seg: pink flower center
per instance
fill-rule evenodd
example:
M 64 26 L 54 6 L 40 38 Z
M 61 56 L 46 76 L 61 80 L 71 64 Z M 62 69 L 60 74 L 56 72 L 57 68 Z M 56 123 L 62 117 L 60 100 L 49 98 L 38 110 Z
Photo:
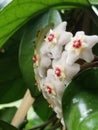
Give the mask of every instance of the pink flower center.
M 77 49 L 81 47 L 82 45 L 80 38 L 79 40 L 74 40 L 73 43 L 73 47 Z
M 34 64 L 36 64 L 37 60 L 37 56 L 35 55 L 34 54 L 33 59 Z
M 55 73 L 57 77 L 60 77 L 61 75 L 61 69 L 57 67 L 55 70 Z
M 48 38 L 48 41 L 51 42 L 52 42 L 54 38 L 54 34 L 50 34 Z
M 52 92 L 52 90 L 50 86 L 47 86 L 46 88 L 48 93 L 51 94 Z

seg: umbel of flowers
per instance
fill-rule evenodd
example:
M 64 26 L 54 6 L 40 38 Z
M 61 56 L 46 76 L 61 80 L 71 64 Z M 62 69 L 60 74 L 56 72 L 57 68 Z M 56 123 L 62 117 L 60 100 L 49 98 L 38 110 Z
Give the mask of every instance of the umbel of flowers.
M 75 37 L 71 32 L 67 32 L 66 29 L 67 22 L 63 22 L 56 27 L 57 28 L 51 29 L 49 30 L 42 42 L 39 48 L 36 46 L 33 58 L 34 65 L 34 69 L 37 86 L 38 86 L 39 90 L 41 90 L 44 97 L 48 102 L 50 107 L 54 108 L 53 109 L 56 113 L 58 118 L 61 119 L 61 122 L 64 126 L 64 123 L 62 113 L 62 106 L 61 101 L 63 93 L 67 86 L 71 81 L 74 76 L 80 71 L 80 66 L 79 62 L 76 62 L 80 59 L 81 59 L 86 62 L 92 62 L 94 59 L 94 55 L 92 52 L 92 48 L 98 41 L 98 36 L 94 35 L 90 36 L 86 35 L 83 31 L 80 31 L 76 32 Z

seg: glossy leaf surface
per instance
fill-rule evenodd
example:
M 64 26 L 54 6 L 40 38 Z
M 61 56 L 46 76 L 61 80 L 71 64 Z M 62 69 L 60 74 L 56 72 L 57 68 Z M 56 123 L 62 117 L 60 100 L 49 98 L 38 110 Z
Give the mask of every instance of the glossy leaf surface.
M 38 0 L 40 1 L 32 0 L 11 0 L 13 1 L 0 12 L 0 47 L 2 46 L 9 37 L 25 23 L 32 17 L 36 16 L 36 15 L 41 13 L 42 12 L 43 12 L 48 9 L 53 7 L 58 8 L 58 7 L 63 8 L 61 7 L 66 8 L 71 6 L 76 7 L 82 6 L 87 7 L 89 6 L 89 4 L 88 0 L 81 0 L 83 1 L 79 0 Z M 6 1 L 8 0 L 4 0 Z
M 91 68 L 93 69 L 89 69 L 82 72 L 74 79 L 73 80 L 68 86 L 64 93 L 62 101 L 63 113 L 64 119 L 67 126 L 68 130 L 74 130 L 72 129 L 79 130 L 97 130 L 98 128 L 98 94 L 98 68 Z

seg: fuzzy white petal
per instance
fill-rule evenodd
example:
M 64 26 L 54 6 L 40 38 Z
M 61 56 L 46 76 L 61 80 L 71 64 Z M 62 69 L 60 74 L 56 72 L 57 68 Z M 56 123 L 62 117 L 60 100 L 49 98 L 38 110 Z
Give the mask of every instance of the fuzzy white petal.
M 62 46 L 57 46 L 53 48 L 52 48 L 50 52 L 52 57 L 52 59 L 56 59 L 60 58 L 60 57 L 62 53 L 62 48 L 63 50 Z
M 39 75 L 42 77 L 46 76 L 45 73 L 46 75 L 46 70 L 47 70 L 51 63 L 51 60 L 47 55 L 43 54 L 45 55 L 41 55 L 40 63 L 39 68 Z
M 76 39 L 79 38 L 83 37 L 85 34 L 83 31 L 78 31 L 77 33 L 76 31 L 75 37 Z
M 76 62 L 79 58 L 79 55 L 75 54 L 75 52 L 73 51 L 69 52 L 68 51 L 68 55 L 66 61 L 67 64 L 71 65 Z
M 63 22 L 56 27 L 53 31 L 56 32 L 58 32 L 59 34 L 63 31 L 61 30 L 65 31 L 66 30 L 67 22 Z
M 94 56 L 91 49 L 87 48 L 89 49 L 84 50 L 80 58 L 85 60 L 87 62 L 91 62 L 94 58 Z
M 64 45 L 68 43 L 71 39 L 72 37 L 72 33 L 68 32 L 64 32 L 66 31 L 62 32 L 58 41 L 59 46 L 60 45 Z
M 84 41 L 88 44 L 89 44 L 90 49 L 91 48 L 97 43 L 98 43 L 98 36 L 97 35 L 89 36 L 85 35 L 84 37 Z

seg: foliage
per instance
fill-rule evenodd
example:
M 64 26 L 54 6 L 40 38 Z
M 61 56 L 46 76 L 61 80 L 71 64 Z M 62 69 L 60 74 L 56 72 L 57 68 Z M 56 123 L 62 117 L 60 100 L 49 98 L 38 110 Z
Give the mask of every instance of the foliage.
M 98 96 L 97 92 L 98 88 L 98 83 L 97 79 L 98 73 L 98 68 L 94 67 L 96 68 L 90 68 L 78 74 L 69 85 L 66 90 L 63 96 L 62 102 L 64 118 L 69 130 L 75 129 L 76 130 L 80 129 L 81 130 L 85 130 L 89 129 L 90 130 L 95 129 L 95 127 L 97 127 L 98 116 L 98 112 L 97 110 L 98 108 L 96 104 L 98 103 Z M 76 117 L 76 120 L 74 120 L 74 117 Z M 67 98 L 67 101 L 64 100 Z M 70 97 L 69 95 L 70 92 Z M 91 122 L 92 119 L 92 124 Z M 88 115 L 90 116 L 87 116 Z M 78 120 L 79 119 L 81 120 Z
M 95 10 L 93 10 L 92 5 L 98 11 L 98 0 L 37 0 L 13 0 L 8 2 L 8 0 L 4 0 L 0 2 L 0 90 L 1 88 L 0 95 L 0 104 L 9 103 L 15 101 L 22 98 L 27 88 L 29 88 L 32 95 L 35 99 L 34 107 L 36 112 L 42 120 L 46 121 L 46 124 L 44 126 L 49 124 L 49 129 L 54 129 L 61 128 L 59 121 L 55 117 L 53 111 L 49 108 L 47 102 L 43 98 L 41 94 L 36 87 L 33 69 L 33 63 L 32 59 L 33 55 L 33 51 L 35 46 L 35 41 L 39 30 L 43 30 L 41 29 L 52 22 L 56 27 L 62 20 L 68 21 L 68 31 L 72 31 L 74 34 L 78 30 L 84 30 L 88 34 L 98 34 L 98 19 Z M 97 81 L 98 75 L 98 70 L 94 68 L 86 71 L 82 73 L 73 80 L 71 84 L 68 85 L 73 87 L 75 83 L 77 88 L 82 86 L 80 85 L 86 86 L 90 85 L 96 88 L 93 90 L 97 90 L 96 86 L 98 85 Z M 9 124 L 13 117 L 16 108 L 11 108 L 12 112 L 10 109 L 4 109 L 0 110 L 0 114 L 2 115 L 0 119 L 0 129 L 9 130 L 18 130 Z M 67 92 L 65 90 L 63 98 L 63 109 L 64 119 L 66 119 L 66 113 L 65 109 L 69 109 L 65 105 L 66 100 L 65 96 Z M 98 55 L 98 44 L 93 49 L 94 54 Z M 67 125 L 69 126 L 68 130 L 71 130 L 71 124 L 72 122 Z M 84 77 L 86 77 L 87 82 L 82 82 L 83 80 L 85 81 Z M 53 121 L 55 123 L 55 127 L 51 122 Z M 11 116 L 9 117 L 10 112 L 11 112 Z M 94 66 L 98 66 L 96 63 Z M 89 66 L 93 68 L 93 65 Z M 75 108 L 73 111 L 77 110 Z M 47 120 L 49 121 L 47 124 Z M 32 125 L 31 123 L 31 127 L 33 127 Z M 26 129 L 28 128 L 23 128 Z

